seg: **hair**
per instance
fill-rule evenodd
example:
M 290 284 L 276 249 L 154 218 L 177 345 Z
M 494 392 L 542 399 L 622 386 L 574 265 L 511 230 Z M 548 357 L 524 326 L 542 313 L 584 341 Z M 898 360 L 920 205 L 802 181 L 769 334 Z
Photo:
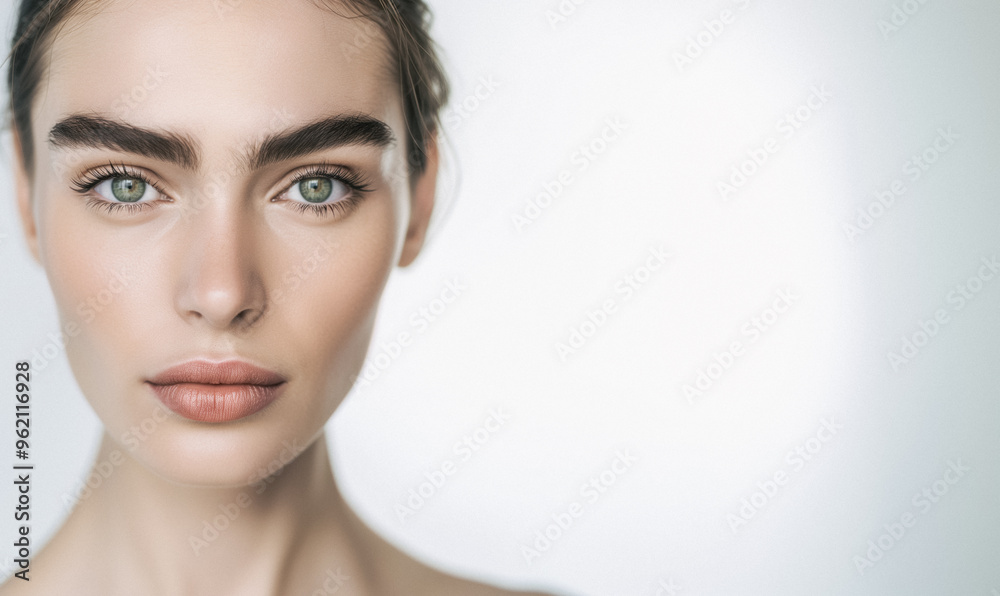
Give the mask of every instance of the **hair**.
M 411 180 L 427 169 L 427 143 L 440 129 L 440 113 L 449 96 L 449 83 L 430 35 L 431 14 L 424 0 L 335 0 L 358 17 L 366 19 L 377 26 L 386 40 L 392 74 L 399 83 L 407 132 L 407 165 Z M 10 121 L 20 141 L 23 163 L 29 175 L 33 173 L 33 143 L 31 133 L 31 106 L 47 65 L 43 58 L 51 47 L 56 31 L 68 18 L 88 5 L 99 4 L 100 0 L 21 0 L 9 60 L 8 78 Z M 363 49 L 356 38 L 354 49 L 360 53 Z

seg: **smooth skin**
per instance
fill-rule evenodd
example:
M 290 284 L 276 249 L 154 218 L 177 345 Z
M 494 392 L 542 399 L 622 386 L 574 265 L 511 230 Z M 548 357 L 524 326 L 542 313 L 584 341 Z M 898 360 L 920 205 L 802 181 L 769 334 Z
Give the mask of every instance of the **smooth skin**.
M 380 296 L 394 266 L 408 266 L 420 252 L 433 206 L 438 162 L 434 138 L 428 144 L 429 165 L 417 180 L 408 180 L 402 99 L 388 71 L 386 50 L 365 20 L 344 18 L 309 0 L 260 0 L 222 3 L 199 0 L 112 0 L 70 17 L 58 33 L 32 111 L 35 170 L 15 163 L 19 212 L 30 250 L 47 274 L 68 339 L 66 352 L 77 382 L 106 428 L 96 465 L 110 461 L 113 472 L 75 508 L 65 524 L 32 562 L 29 583 L 13 578 L 0 591 L 4 596 L 21 594 L 242 596 L 329 593 L 352 595 L 487 594 L 510 593 L 443 574 L 420 563 L 381 539 L 353 514 L 338 492 L 327 455 L 324 425 L 348 391 L 366 353 Z M 143 381 L 165 368 L 197 357 L 220 361 L 238 357 L 277 372 L 288 380 L 283 396 L 263 410 L 241 420 L 215 424 L 190 421 L 164 408 Z M 263 139 L 336 115 L 369 117 L 387 124 L 396 141 L 385 146 L 357 143 L 319 150 L 256 167 L 245 158 Z M 197 165 L 107 146 L 69 146 L 50 142 L 49 131 L 71 115 L 90 115 L 188 141 L 197 151 Z M 362 176 L 369 188 L 354 208 L 326 216 L 301 211 L 295 176 L 317 164 L 333 164 Z M 109 163 L 125 165 L 151 181 L 136 210 L 107 211 L 113 180 L 82 194 L 72 187 L 73 181 Z M 235 503 L 239 515 L 210 541 L 204 527 Z M 334 203 L 347 195 L 334 181 Z

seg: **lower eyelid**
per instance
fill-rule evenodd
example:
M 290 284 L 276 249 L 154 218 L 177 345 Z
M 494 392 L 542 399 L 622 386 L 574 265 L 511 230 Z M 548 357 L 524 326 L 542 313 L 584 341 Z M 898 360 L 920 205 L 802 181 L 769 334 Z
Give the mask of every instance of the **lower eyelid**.
M 345 217 L 351 213 L 362 201 L 364 197 L 354 193 L 343 199 L 332 203 L 316 204 L 311 204 L 294 201 L 289 201 L 298 211 L 304 213 L 311 212 L 319 216 L 325 216 L 333 218 L 341 217 Z
M 141 203 L 135 203 L 115 202 L 107 201 L 102 198 L 88 197 L 86 204 L 88 208 L 105 210 L 109 214 L 124 210 L 133 213 L 145 210 L 151 207 L 151 202 Z

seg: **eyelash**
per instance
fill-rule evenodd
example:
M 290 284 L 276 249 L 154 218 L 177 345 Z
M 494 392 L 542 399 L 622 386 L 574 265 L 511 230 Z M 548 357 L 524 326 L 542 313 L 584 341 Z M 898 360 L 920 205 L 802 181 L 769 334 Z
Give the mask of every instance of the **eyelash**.
M 283 194 L 302 181 L 311 178 L 326 177 L 344 184 L 348 189 L 348 193 L 344 198 L 333 203 L 318 205 L 307 204 L 293 201 L 292 205 L 302 213 L 310 212 L 318 216 L 325 216 L 331 212 L 338 216 L 344 216 L 356 207 L 372 188 L 366 179 L 360 174 L 350 169 L 337 165 L 324 163 L 307 167 L 297 175 L 281 194 Z
M 82 177 L 71 180 L 71 185 L 75 191 L 86 196 L 94 187 L 106 180 L 121 177 L 135 178 L 152 187 L 161 194 L 165 194 L 160 187 L 146 176 L 124 164 L 109 163 L 86 173 Z M 124 209 L 130 213 L 134 213 L 144 210 L 148 204 L 144 203 L 111 202 L 93 197 L 88 195 L 86 206 L 98 209 L 103 209 L 110 213 L 118 212 Z
M 344 198 L 333 203 L 318 205 L 307 204 L 291 201 L 297 210 L 303 213 L 309 212 L 321 217 L 331 213 L 342 216 L 350 212 L 372 188 L 366 179 L 360 174 L 346 167 L 327 163 L 322 163 L 308 167 L 296 176 L 279 196 L 283 195 L 295 185 L 306 179 L 324 177 L 342 183 L 348 188 L 349 192 Z M 86 173 L 82 176 L 71 181 L 72 188 L 80 194 L 86 195 L 105 180 L 124 177 L 137 179 L 152 187 L 162 195 L 168 196 L 158 185 L 141 172 L 135 170 L 124 164 L 109 163 Z M 147 209 L 148 203 L 111 202 L 88 195 L 86 205 L 91 208 L 103 209 L 110 213 L 126 210 L 131 214 Z M 275 202 L 276 197 L 270 200 Z

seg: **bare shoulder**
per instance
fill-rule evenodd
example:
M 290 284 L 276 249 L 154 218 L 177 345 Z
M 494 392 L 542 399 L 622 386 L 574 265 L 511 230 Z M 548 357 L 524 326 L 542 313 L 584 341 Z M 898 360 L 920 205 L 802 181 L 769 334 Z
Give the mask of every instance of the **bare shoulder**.
M 564 591 L 550 590 L 548 586 L 535 585 L 528 589 L 526 584 L 518 590 L 471 579 L 462 573 L 454 574 L 438 565 L 425 560 L 390 542 L 372 530 L 359 518 L 355 517 L 359 527 L 366 536 L 369 546 L 368 552 L 375 555 L 380 562 L 379 569 L 378 593 L 396 596 L 570 596 Z
M 104 569 L 100 557 L 93 556 L 98 550 L 94 549 L 82 554 L 71 553 L 65 543 L 55 540 L 61 535 L 57 533 L 55 537 L 42 547 L 32 559 L 28 568 L 15 570 L 23 573 L 23 577 L 12 575 L 0 584 L 0 596 L 36 596 L 40 594 L 72 594 L 76 596 L 90 596 L 107 593 L 106 586 L 101 573 Z
M 565 594 L 558 594 L 554 592 L 532 591 L 519 591 L 486 584 L 452 576 L 444 576 L 435 584 L 433 593 L 445 596 L 569 596 Z
M 529 591 L 514 591 L 487 585 L 468 582 L 462 582 L 444 589 L 440 594 L 450 596 L 555 596 L 566 596 L 556 594 L 551 592 Z
M 392 594 L 411 596 L 415 595 L 440 596 L 569 596 L 565 594 L 539 590 L 540 586 L 535 586 L 530 590 L 519 590 L 502 587 L 498 585 L 485 583 L 457 575 L 452 575 L 439 568 L 426 565 L 409 558 L 408 566 L 412 565 L 407 575 L 408 579 L 405 589 L 402 585 L 393 586 Z
M 0 596 L 32 596 L 40 594 L 47 594 L 70 593 L 79 594 L 90 593 L 75 591 L 73 582 L 65 581 L 67 577 L 57 573 L 55 577 L 48 577 L 38 574 L 34 562 L 25 577 L 17 577 L 12 575 L 0 584 Z
M 27 581 L 12 575 L 0 585 L 0 596 L 36 596 L 40 594 L 64 594 L 85 595 L 91 593 L 88 588 L 83 588 L 79 582 L 75 582 L 65 575 L 57 572 L 55 576 L 38 575 L 33 567 L 29 572 Z

